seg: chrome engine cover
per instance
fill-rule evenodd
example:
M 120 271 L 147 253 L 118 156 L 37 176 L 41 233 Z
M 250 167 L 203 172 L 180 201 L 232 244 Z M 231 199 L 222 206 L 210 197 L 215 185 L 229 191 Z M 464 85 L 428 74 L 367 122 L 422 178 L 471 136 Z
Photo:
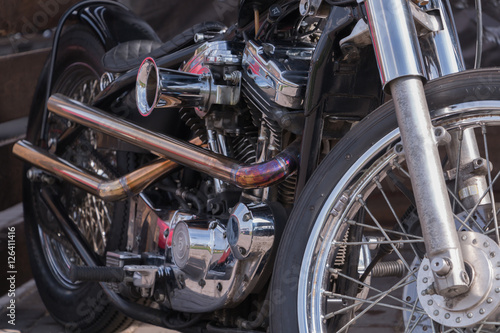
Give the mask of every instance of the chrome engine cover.
M 207 312 L 236 305 L 245 299 L 260 281 L 268 261 L 274 240 L 274 225 L 273 214 L 266 204 L 244 204 L 240 203 L 235 208 L 229 220 L 227 231 L 225 226 L 217 221 L 212 221 L 204 224 L 199 221 L 179 222 L 175 228 L 172 243 L 172 255 L 177 265 L 173 266 L 180 287 L 171 291 L 168 296 L 169 302 L 168 306 L 175 310 L 189 312 Z M 180 245 L 175 243 L 181 238 Z
M 309 65 L 314 48 L 310 47 L 275 46 L 271 44 L 264 44 L 260 45 L 254 41 L 247 41 L 242 60 L 243 74 L 243 78 L 250 83 L 254 83 L 266 96 L 277 104 L 289 108 L 298 109 L 303 106 L 308 76 Z
M 208 312 L 237 305 L 249 295 L 261 281 L 268 265 L 274 240 L 274 218 L 271 209 L 265 204 L 236 204 L 226 225 L 215 219 L 200 219 L 195 216 L 177 211 L 171 211 L 164 214 L 154 208 L 145 196 L 138 196 L 134 216 L 129 227 L 129 235 L 141 235 L 129 239 L 128 252 L 112 253 L 108 254 L 108 266 L 128 268 L 142 271 L 134 273 L 133 285 L 140 288 L 141 294 L 147 296 L 154 295 L 155 300 L 170 308 L 178 311 L 196 313 Z M 150 273 L 153 266 L 157 268 L 154 279 Z M 121 290 L 115 285 L 114 290 Z

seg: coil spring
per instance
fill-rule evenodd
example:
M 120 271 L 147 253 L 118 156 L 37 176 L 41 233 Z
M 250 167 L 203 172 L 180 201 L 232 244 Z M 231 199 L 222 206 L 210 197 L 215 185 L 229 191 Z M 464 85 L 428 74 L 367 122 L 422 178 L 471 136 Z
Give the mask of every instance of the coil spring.
M 403 264 L 402 260 L 399 259 L 395 261 L 380 262 L 376 264 L 373 268 L 372 272 L 372 277 L 388 277 L 392 276 L 397 277 L 401 277 L 405 275 L 406 269 L 405 265 Z
M 337 255 L 336 255 L 334 263 L 334 267 L 340 268 L 341 267 L 345 264 L 346 260 L 347 252 L 347 245 L 349 234 L 349 230 L 351 229 L 348 229 L 345 234 L 342 241 L 343 245 L 340 245 L 337 251 Z

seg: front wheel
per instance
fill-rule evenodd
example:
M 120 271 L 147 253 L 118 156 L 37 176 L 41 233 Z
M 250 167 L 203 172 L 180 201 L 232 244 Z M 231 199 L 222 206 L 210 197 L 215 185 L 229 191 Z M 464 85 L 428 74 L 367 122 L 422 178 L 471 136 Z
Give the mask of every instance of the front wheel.
M 462 299 L 446 300 L 430 293 L 432 275 L 425 275 L 427 261 L 422 234 L 406 164 L 401 147 L 393 103 L 389 102 L 371 114 L 354 128 L 330 153 L 317 170 L 305 189 L 293 211 L 279 249 L 272 283 L 271 326 L 273 332 L 338 332 L 367 330 L 381 332 L 495 332 L 500 326 L 500 286 L 497 281 L 500 251 L 495 238 L 497 219 L 493 213 L 500 205 L 480 205 L 466 210 L 461 200 L 468 195 L 456 186 L 454 178 L 449 175 L 449 193 L 471 283 L 470 290 Z M 500 133 L 500 71 L 489 69 L 456 74 L 426 84 L 426 94 L 434 126 L 443 126 L 452 136 L 461 137 L 465 130 L 474 133 L 485 165 L 487 183 L 493 190 L 483 194 L 495 204 L 495 194 L 500 186 L 496 181 L 500 168 L 498 137 Z M 450 169 L 450 156 L 460 156 L 460 152 L 450 152 L 439 148 L 445 171 Z

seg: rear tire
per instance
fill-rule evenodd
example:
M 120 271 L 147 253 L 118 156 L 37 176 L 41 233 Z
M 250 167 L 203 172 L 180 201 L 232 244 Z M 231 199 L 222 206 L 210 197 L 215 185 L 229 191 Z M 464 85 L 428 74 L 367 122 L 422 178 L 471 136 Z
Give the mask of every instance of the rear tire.
M 72 283 L 68 277 L 68 268 L 70 264 L 82 264 L 82 261 L 60 231 L 53 217 L 41 200 L 39 191 L 42 186 L 51 186 L 56 190 L 67 211 L 96 253 L 103 258 L 107 250 L 125 250 L 127 240 L 128 202 L 124 201 L 110 204 L 103 201 L 65 183 L 57 183 L 50 185 L 27 179 L 26 174 L 30 166 L 26 166 L 23 181 L 23 197 L 27 243 L 32 271 L 41 297 L 49 312 L 56 321 L 65 326 L 65 332 L 112 332 L 127 328 L 133 321 L 117 311 L 109 302 L 105 294 L 97 283 L 83 282 Z M 42 123 L 43 103 L 35 100 L 30 114 L 28 138 L 37 145 L 47 148 L 75 164 L 91 172 L 112 178 L 133 169 L 134 155 L 130 153 L 107 150 L 98 150 L 94 132 L 88 129 L 78 129 L 70 140 L 66 140 L 64 146 L 54 145 L 61 134 L 68 133 L 69 123 L 65 120 L 50 113 L 46 121 L 46 137 L 40 137 Z M 100 77 L 103 73 L 101 58 L 104 53 L 104 47 L 89 29 L 83 26 L 75 25 L 67 29 L 61 37 L 56 64 L 54 69 L 52 94 L 58 92 L 86 103 L 90 103 L 98 90 Z M 43 95 L 47 72 L 47 66 L 40 80 L 37 96 Z

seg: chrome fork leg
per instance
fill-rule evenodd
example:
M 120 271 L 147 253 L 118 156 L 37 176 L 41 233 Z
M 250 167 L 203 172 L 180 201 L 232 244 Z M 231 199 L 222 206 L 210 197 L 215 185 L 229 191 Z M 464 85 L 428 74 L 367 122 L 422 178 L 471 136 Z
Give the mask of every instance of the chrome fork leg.
M 458 237 L 437 148 L 423 87 L 424 74 L 422 57 L 411 11 L 406 0 L 365 0 L 370 29 L 379 67 L 381 78 L 386 90 L 392 93 L 399 127 L 414 192 L 427 253 L 435 279 L 435 291 L 446 297 L 453 297 L 468 291 L 468 276 L 465 269 Z

